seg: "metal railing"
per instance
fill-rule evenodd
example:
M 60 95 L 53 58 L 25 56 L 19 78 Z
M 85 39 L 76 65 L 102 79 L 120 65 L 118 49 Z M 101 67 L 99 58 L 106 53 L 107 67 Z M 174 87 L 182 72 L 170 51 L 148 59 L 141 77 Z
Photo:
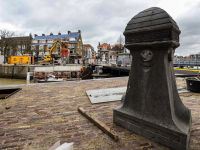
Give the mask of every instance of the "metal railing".
M 119 60 L 113 59 L 103 61 L 99 59 L 94 60 L 94 64 L 99 64 L 113 66 L 113 65 L 116 66 L 130 66 L 132 61 L 132 59 L 131 58 L 127 59 L 128 58 L 123 58 Z
M 185 66 L 200 66 L 200 60 L 193 61 L 187 60 L 175 60 L 174 62 L 173 60 L 173 65 L 178 67 Z

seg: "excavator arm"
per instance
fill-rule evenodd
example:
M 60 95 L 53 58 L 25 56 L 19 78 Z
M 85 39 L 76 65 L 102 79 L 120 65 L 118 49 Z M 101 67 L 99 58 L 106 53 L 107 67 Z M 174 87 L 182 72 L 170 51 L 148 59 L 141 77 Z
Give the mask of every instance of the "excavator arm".
M 57 44 L 61 44 L 57 41 L 55 41 L 55 42 L 49 51 L 49 56 L 48 57 L 46 56 L 45 55 L 43 60 L 46 61 L 52 61 L 52 52 L 54 48 L 55 48 Z
M 54 48 L 55 48 L 57 44 L 61 44 L 57 41 L 55 41 L 55 42 L 49 51 L 49 57 L 52 61 L 52 52 Z

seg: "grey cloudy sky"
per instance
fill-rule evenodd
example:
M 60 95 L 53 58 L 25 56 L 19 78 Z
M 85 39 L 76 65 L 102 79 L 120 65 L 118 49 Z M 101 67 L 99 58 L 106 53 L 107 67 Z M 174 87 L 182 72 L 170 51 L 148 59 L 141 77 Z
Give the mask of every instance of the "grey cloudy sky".
M 59 31 L 63 34 L 67 34 L 68 30 L 73 32 L 81 30 L 83 42 L 85 44 L 91 44 L 96 49 L 98 42 L 104 43 L 108 43 L 112 45 L 117 43 L 117 39 L 122 35 L 129 20 L 142 10 L 152 7 L 159 7 L 168 12 L 177 23 L 181 31 L 180 40 L 181 46 L 177 49 L 175 54 L 185 56 L 191 54 L 199 53 L 200 39 L 200 2 L 197 0 L 129 0 L 75 0 L 71 1 L 67 0 L 0 0 L 0 29 L 7 29 L 16 32 L 17 35 L 28 35 L 29 33 L 41 35 L 43 33 L 48 35 L 52 32 L 57 35 Z

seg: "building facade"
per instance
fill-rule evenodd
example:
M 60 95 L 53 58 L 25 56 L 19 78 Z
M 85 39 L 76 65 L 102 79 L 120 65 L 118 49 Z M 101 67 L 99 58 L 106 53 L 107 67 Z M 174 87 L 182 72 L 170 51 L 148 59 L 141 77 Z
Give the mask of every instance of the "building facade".
M 119 54 L 119 53 L 123 53 L 124 51 L 124 46 L 123 45 L 115 44 L 116 45 L 111 45 L 109 48 L 109 58 L 112 60 L 118 60 Z
M 41 57 L 47 55 L 49 55 L 49 51 L 55 42 L 56 41 L 67 43 L 65 44 L 69 46 L 66 48 L 70 49 L 70 53 L 69 60 L 70 63 L 74 63 L 75 59 L 81 59 L 83 55 L 83 44 L 80 30 L 77 31 L 79 32 L 74 32 L 68 31 L 68 34 L 61 34 L 59 31 L 58 35 L 53 35 L 53 33 L 49 33 L 51 34 L 49 35 L 42 34 L 42 36 L 35 35 L 32 41 L 31 45 L 31 49 L 34 55 L 37 55 Z M 54 50 L 51 52 L 54 54 L 58 54 L 56 55 L 60 56 L 61 45 L 59 43 Z
M 6 54 L 6 56 L 20 56 L 24 54 L 29 53 L 27 54 L 31 53 L 31 49 L 30 45 L 32 41 L 32 39 L 33 39 L 31 34 L 29 34 L 29 36 L 10 37 L 8 38 L 1 37 L 0 42 L 0 55 L 4 55 L 5 52 Z
M 110 44 L 104 43 L 102 44 L 101 45 L 99 41 L 99 45 L 97 47 L 98 51 L 98 55 L 101 61 L 102 61 L 102 59 L 105 59 L 103 57 L 105 57 L 106 62 L 107 61 L 109 61 L 109 52 Z
M 88 63 L 92 63 L 93 61 L 93 59 L 95 56 L 94 48 L 89 44 L 84 44 L 83 48 L 84 50 L 84 54 L 83 59 Z

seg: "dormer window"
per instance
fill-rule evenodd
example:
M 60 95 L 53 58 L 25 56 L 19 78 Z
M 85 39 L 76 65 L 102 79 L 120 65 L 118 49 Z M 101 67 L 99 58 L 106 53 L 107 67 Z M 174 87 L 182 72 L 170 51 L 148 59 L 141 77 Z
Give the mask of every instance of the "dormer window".
M 69 41 L 75 41 L 75 37 L 69 37 Z
M 103 50 L 107 50 L 107 48 L 105 47 L 103 47 Z

